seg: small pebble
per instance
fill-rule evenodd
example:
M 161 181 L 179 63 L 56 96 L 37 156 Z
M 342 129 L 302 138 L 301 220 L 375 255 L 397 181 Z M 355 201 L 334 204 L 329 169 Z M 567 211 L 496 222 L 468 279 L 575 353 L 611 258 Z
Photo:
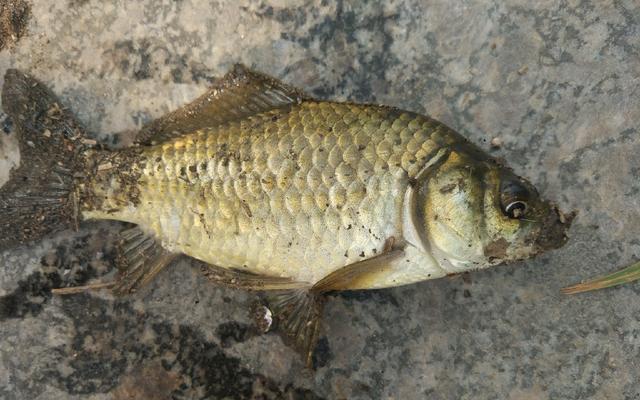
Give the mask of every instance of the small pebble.
M 97 144 L 97 141 L 92 139 L 82 139 L 81 141 L 83 144 L 92 146 Z
M 100 171 L 107 170 L 113 168 L 113 164 L 111 162 L 107 162 L 107 163 L 99 165 L 97 169 Z
M 254 308 L 253 312 L 253 316 L 254 322 L 259 332 L 264 334 L 268 332 L 273 322 L 273 316 L 271 310 L 267 307 L 263 305 L 259 305 Z

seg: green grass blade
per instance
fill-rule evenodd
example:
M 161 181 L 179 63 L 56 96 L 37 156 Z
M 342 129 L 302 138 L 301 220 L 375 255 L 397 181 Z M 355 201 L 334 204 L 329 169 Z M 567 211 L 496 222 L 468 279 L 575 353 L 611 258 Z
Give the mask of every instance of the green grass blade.
M 565 294 L 573 294 L 611 287 L 640 279 L 640 261 L 625 268 L 613 273 L 590 280 L 586 282 L 563 288 L 562 291 Z

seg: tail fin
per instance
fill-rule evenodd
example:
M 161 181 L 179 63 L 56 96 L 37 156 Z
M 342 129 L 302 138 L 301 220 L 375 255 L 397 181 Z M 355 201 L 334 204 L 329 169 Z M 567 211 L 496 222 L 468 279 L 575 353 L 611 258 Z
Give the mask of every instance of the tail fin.
M 11 170 L 9 181 L 0 190 L 0 250 L 33 241 L 49 233 L 75 226 L 77 219 L 76 195 L 74 185 L 74 173 L 82 170 L 82 154 L 85 147 L 82 140 L 84 132 L 68 111 L 64 110 L 54 94 L 40 82 L 14 69 L 9 69 L 5 75 L 2 96 L 2 104 L 5 111 L 13 121 L 18 135 L 20 154 L 20 167 Z

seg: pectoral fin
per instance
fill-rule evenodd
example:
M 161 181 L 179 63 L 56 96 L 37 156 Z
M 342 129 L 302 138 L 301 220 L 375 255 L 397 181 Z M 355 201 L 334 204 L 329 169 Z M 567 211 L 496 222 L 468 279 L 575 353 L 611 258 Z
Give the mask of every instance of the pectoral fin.
M 136 142 L 145 145 L 161 142 L 203 128 L 217 126 L 232 121 L 236 121 L 255 114 L 298 103 L 305 97 L 302 92 L 266 75 L 252 71 L 242 65 L 238 64 L 229 73 L 219 80 L 203 95 L 191 103 L 144 126 L 136 136 Z
M 362 283 L 370 278 L 387 269 L 392 261 L 404 255 L 404 250 L 400 249 L 392 249 L 376 257 L 352 264 L 344 267 L 330 274 L 315 284 L 311 290 L 317 293 L 323 293 L 331 291 L 360 289 L 367 288 Z

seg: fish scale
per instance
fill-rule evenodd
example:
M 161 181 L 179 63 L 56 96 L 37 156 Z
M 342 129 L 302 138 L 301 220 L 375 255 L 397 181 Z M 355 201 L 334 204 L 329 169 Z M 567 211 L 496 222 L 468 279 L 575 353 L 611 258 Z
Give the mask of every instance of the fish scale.
M 145 148 L 132 168 L 141 169 L 139 205 L 108 213 L 97 210 L 85 210 L 85 217 L 121 219 L 136 223 L 159 238 L 165 247 L 225 268 L 242 268 L 258 274 L 290 277 L 299 281 L 315 282 L 341 267 L 376 256 L 382 252 L 388 238 L 401 238 L 402 198 L 410 179 L 414 178 L 439 148 L 461 140 L 457 134 L 429 118 L 387 107 L 307 101 L 300 104 L 255 115 L 235 122 L 200 130 L 165 143 Z

